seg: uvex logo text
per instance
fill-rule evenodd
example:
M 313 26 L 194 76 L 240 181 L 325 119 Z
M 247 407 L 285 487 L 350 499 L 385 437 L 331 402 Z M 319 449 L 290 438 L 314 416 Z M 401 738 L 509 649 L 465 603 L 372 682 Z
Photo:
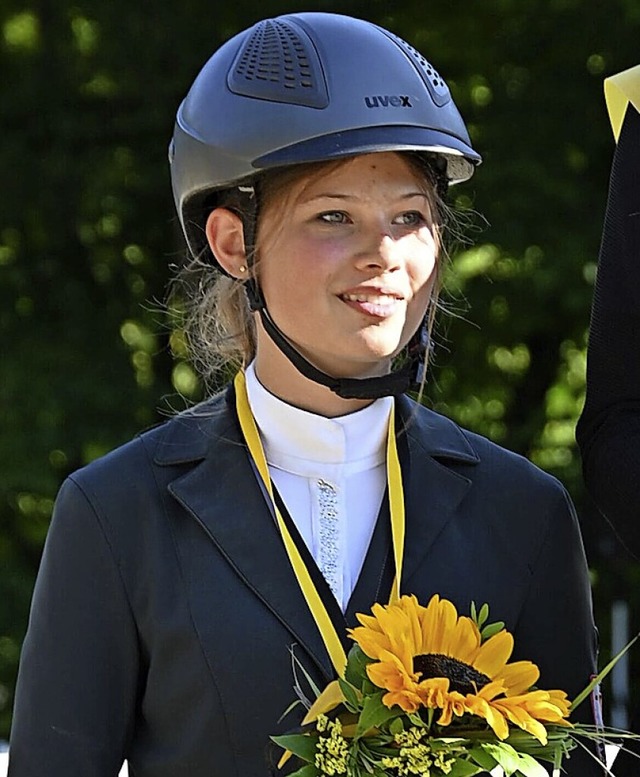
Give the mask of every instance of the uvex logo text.
M 368 96 L 364 98 L 366 106 L 369 108 L 384 107 L 412 107 L 409 96 L 399 95 L 378 95 L 376 96 Z

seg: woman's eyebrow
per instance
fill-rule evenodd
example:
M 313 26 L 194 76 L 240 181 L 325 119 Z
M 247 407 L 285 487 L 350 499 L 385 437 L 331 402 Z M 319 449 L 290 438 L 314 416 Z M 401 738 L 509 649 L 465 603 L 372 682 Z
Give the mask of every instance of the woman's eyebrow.
M 320 193 L 311 195 L 301 200 L 304 203 L 309 203 L 323 199 L 333 199 L 341 201 L 352 201 L 361 199 L 359 196 L 345 193 L 322 192 Z M 391 198 L 390 201 L 407 200 L 415 198 L 429 199 L 428 195 L 424 192 L 420 191 L 410 191 Z

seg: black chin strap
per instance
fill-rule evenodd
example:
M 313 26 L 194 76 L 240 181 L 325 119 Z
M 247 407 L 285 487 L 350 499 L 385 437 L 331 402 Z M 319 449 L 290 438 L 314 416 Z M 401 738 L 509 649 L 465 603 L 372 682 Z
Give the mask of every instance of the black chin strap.
M 358 379 L 354 378 L 337 378 L 324 373 L 308 361 L 287 339 L 272 319 L 264 304 L 258 311 L 265 330 L 279 349 L 305 378 L 328 388 L 339 396 L 346 399 L 376 399 L 386 396 L 393 396 L 406 392 L 414 383 L 422 380 L 425 355 L 428 348 L 428 332 L 425 322 L 413 337 L 408 347 L 409 357 L 407 363 L 397 370 L 382 376 Z
M 258 312 L 264 329 L 278 348 L 304 377 L 328 388 L 339 396 L 346 399 L 374 399 L 401 394 L 407 391 L 413 384 L 422 382 L 429 343 L 428 329 L 425 320 L 413 336 L 408 346 L 408 360 L 401 368 L 383 376 L 357 379 L 353 378 L 336 378 L 325 373 L 309 362 L 291 343 L 275 323 L 268 312 L 265 300 L 256 278 L 252 275 L 245 282 L 245 291 L 251 311 Z M 253 265 L 253 257 L 255 245 L 255 233 L 259 203 L 257 187 L 253 186 L 238 187 L 238 194 L 243 203 L 240 211 L 243 223 L 245 242 L 245 249 L 250 269 Z

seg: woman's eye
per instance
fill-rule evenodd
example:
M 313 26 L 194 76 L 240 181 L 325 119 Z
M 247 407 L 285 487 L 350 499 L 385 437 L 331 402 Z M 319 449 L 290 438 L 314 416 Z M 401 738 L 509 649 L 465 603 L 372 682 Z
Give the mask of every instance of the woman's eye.
M 349 221 L 347 214 L 341 211 L 330 211 L 319 214 L 318 219 L 326 223 L 333 224 L 339 224 L 348 223 Z
M 423 214 L 418 211 L 409 211 L 401 214 L 394 219 L 394 223 L 405 226 L 418 226 L 424 224 L 426 220 Z

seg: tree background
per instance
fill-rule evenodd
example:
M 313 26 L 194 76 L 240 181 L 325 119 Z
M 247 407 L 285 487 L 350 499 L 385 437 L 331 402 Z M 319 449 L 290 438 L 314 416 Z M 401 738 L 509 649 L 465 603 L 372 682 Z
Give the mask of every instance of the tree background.
M 123 0 L 0 0 L 1 129 L 0 297 L 0 738 L 8 736 L 15 675 L 32 589 L 57 487 L 67 474 L 129 438 L 199 392 L 197 381 L 160 309 L 171 265 L 184 255 L 171 200 L 166 151 L 177 106 L 199 68 L 222 41 L 262 17 L 297 10 L 326 10 L 359 16 L 389 27 L 419 48 L 446 77 L 484 163 L 472 181 L 453 191 L 453 201 L 483 213 L 467 244 L 454 255 L 448 275 L 451 315 L 441 329 L 426 402 L 464 424 L 527 456 L 559 477 L 572 493 L 583 521 L 606 657 L 609 602 L 620 596 L 638 606 L 638 566 L 623 558 L 611 531 L 584 498 L 573 432 L 583 399 L 586 334 L 613 144 L 602 97 L 602 77 L 637 64 L 640 6 L 637 0 L 457 0 L 290 2 L 235 0 L 130 3 Z

